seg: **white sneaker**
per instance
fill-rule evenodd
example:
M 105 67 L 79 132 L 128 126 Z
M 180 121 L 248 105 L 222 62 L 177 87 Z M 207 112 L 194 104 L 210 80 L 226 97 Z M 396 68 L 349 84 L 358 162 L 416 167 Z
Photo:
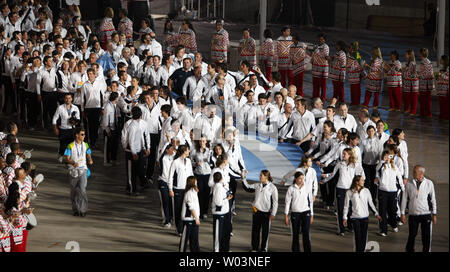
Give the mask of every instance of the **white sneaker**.
M 345 233 L 343 232 L 338 232 L 338 235 L 341 236 L 345 236 Z
M 203 219 L 207 219 L 209 217 L 206 215 L 207 214 L 203 215 Z
M 164 227 L 168 229 L 171 228 L 171 224 L 169 223 L 165 224 L 164 223 Z
M 387 236 L 387 234 L 382 232 L 381 231 L 380 236 L 385 237 Z
M 399 226 L 402 226 L 403 224 L 400 220 L 398 223 Z
M 63 158 L 63 156 L 59 156 L 58 159 L 59 163 L 63 163 L 64 156 Z
M 235 216 L 237 216 L 237 213 L 234 211 L 231 213 Z
M 394 228 L 393 227 L 393 232 L 397 233 L 398 231 L 398 227 Z
M 230 236 L 233 236 L 234 235 L 232 231 L 230 234 Z

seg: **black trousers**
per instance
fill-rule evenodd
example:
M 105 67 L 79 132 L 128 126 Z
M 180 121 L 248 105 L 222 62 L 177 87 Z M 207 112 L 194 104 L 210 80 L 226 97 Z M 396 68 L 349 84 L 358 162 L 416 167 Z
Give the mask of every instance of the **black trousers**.
M 351 219 L 350 218 L 349 223 L 353 225 L 354 234 L 355 246 L 355 251 L 358 252 L 364 252 L 366 247 L 368 231 L 368 225 L 369 219 L 367 218 L 359 218 L 357 219 Z
M 231 175 L 229 175 L 230 179 L 229 184 L 229 188 L 232 194 L 233 194 L 233 198 L 230 201 L 230 211 L 234 211 L 235 208 L 234 205 L 236 197 L 237 187 L 237 178 Z
M 50 121 L 53 117 L 57 108 L 57 93 L 55 92 L 49 92 L 41 91 L 42 102 L 43 110 L 43 117 L 44 126 L 46 127 L 50 125 Z
M 311 144 L 311 140 L 307 141 L 301 144 L 300 147 L 302 149 L 303 153 L 305 153 L 309 151 Z M 301 141 L 293 139 L 292 139 L 291 142 L 293 143 L 297 143 Z
M 167 183 L 161 180 L 159 180 L 158 185 L 160 195 L 161 205 L 162 214 L 164 218 L 164 224 L 167 224 L 171 222 L 173 215 L 173 210 L 171 198 L 169 196 L 169 191 Z
M 382 220 L 379 224 L 381 232 L 387 234 L 388 228 L 388 224 L 393 228 L 397 228 L 397 222 L 396 218 L 397 214 L 397 192 L 389 192 L 378 190 L 379 210 Z
M 199 252 L 199 248 L 198 233 L 199 228 L 196 224 L 194 220 L 190 220 L 192 221 L 182 221 L 183 226 L 179 249 L 180 252 L 186 252 L 187 248 L 187 245 L 189 241 L 189 244 L 190 252 Z
M 25 92 L 25 99 L 27 123 L 29 127 L 36 127 L 37 124 L 38 116 L 40 116 L 40 104 L 37 100 L 37 94 L 35 93 L 29 92 Z
M 252 227 L 252 234 L 251 238 L 252 250 L 258 251 L 267 252 L 268 246 L 268 239 L 270 228 L 270 212 L 261 212 L 259 211 L 253 214 Z M 261 240 L 260 238 L 261 233 L 262 234 Z M 260 245 L 260 240 L 262 241 Z
M 6 114 L 8 109 L 8 105 L 11 105 L 11 112 L 16 112 L 17 110 L 15 100 L 15 92 L 12 87 L 11 77 L 7 76 L 2 76 L 2 78 L 1 83 L 4 88 L 5 95 L 4 99 L 4 103 L 2 111 Z
M 23 88 L 19 88 L 17 91 L 17 101 L 19 109 L 18 108 L 19 116 L 19 120 L 23 120 L 24 122 L 26 119 L 26 117 L 25 112 L 26 114 L 25 107 L 26 101 L 25 96 L 26 98 L 26 92 Z
M 106 163 L 110 163 L 112 159 L 112 161 L 116 161 L 117 159 L 117 154 L 118 146 L 120 141 L 121 131 L 117 130 L 111 130 L 111 136 L 107 136 L 109 135 L 104 130 L 104 162 Z
M 145 173 L 143 170 L 145 165 L 145 161 L 143 156 L 143 152 L 138 153 L 138 159 L 134 160 L 131 152 L 126 152 L 126 161 L 127 183 L 127 189 L 130 193 L 134 193 L 137 192 L 137 180 L 138 176 L 141 184 L 141 185 L 145 185 L 146 184 L 145 177 Z
M 372 165 L 362 164 L 366 178 L 365 187 L 369 189 L 371 193 L 372 199 L 375 205 L 376 205 L 376 200 L 378 188 L 374 181 L 376 177 L 376 165 Z
M 89 139 L 89 143 L 92 149 L 94 147 L 98 138 L 98 132 L 100 124 L 100 117 L 102 109 L 100 108 L 85 108 L 87 123 L 87 128 Z
M 324 196 L 325 200 L 327 206 L 334 206 L 335 194 L 336 185 L 339 177 L 336 174 L 333 178 L 324 185 L 325 186 L 324 191 L 326 188 L 326 195 Z M 334 169 L 334 165 L 328 165 L 330 166 L 324 168 L 324 173 L 332 173 Z
M 183 202 L 184 194 L 184 189 L 177 189 L 173 189 L 174 194 L 173 201 L 174 201 L 173 205 L 174 209 L 175 222 L 176 228 L 178 234 L 182 233 L 183 229 L 183 222 L 181 218 L 181 214 Z
M 147 159 L 148 160 L 147 167 L 146 175 L 147 179 L 153 179 L 156 161 L 156 160 L 160 138 L 159 134 L 150 134 L 150 154 Z
M 210 197 L 210 188 L 208 185 L 208 183 L 210 175 L 198 175 L 196 174 L 195 176 L 197 179 L 198 196 L 199 200 L 200 210 L 200 217 L 203 218 L 203 216 L 208 214 L 209 203 Z
M 417 235 L 418 231 L 419 223 L 421 227 L 422 243 L 423 247 L 423 252 L 430 252 L 431 248 L 431 244 L 432 222 L 432 218 L 431 213 L 427 215 L 409 215 L 408 221 L 409 227 L 409 232 L 408 239 L 406 247 L 406 252 L 414 252 L 415 243 L 415 239 Z
M 228 252 L 230 248 L 230 244 L 231 222 L 231 212 L 221 215 L 213 215 L 213 244 L 214 252 Z
M 67 147 L 67 145 L 74 141 L 73 129 L 61 129 L 60 127 L 59 132 L 59 155 L 62 156 L 63 156 Z
M 336 188 L 336 198 L 338 218 L 338 224 L 340 234 L 345 232 L 345 228 L 343 224 L 343 214 L 345 201 L 346 189 Z M 350 205 L 348 213 L 347 218 L 350 218 L 351 212 L 351 207 Z M 349 229 L 350 228 L 352 227 L 348 225 Z
M 302 213 L 295 212 L 291 213 L 292 235 L 292 252 L 300 252 L 299 236 L 302 232 L 302 236 L 304 252 L 311 252 L 310 231 L 310 224 L 311 216 L 310 211 L 300 212 Z

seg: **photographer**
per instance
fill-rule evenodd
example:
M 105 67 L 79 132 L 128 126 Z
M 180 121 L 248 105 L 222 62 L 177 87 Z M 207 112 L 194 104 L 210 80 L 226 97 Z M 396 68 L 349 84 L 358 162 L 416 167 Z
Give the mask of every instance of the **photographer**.
M 78 107 L 72 105 L 72 97 L 70 93 L 65 93 L 64 100 L 64 104 L 60 105 L 57 109 L 53 117 L 53 121 L 52 122 L 54 129 L 55 134 L 59 137 L 60 144 L 59 149 L 59 159 L 61 163 L 67 145 L 73 141 L 73 131 L 74 127 L 78 126 L 80 122 L 80 113 Z M 57 121 L 60 117 L 60 124 L 58 129 Z

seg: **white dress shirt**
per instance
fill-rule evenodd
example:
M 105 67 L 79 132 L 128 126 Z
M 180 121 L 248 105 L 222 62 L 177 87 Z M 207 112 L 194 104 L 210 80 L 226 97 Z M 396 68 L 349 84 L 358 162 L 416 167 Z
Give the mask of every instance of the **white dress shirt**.
M 347 129 L 350 132 L 356 132 L 357 130 L 357 124 L 355 119 L 352 114 L 347 114 L 347 118 L 343 118 L 343 116 L 339 115 L 336 116 L 339 118 L 335 119 L 335 125 L 336 127 L 336 123 L 340 126 L 338 127 L 343 127 Z
M 383 150 L 383 146 L 380 140 L 375 136 L 373 138 L 369 138 L 369 137 L 366 138 L 361 141 L 360 149 L 362 158 L 362 162 L 363 164 L 372 165 L 377 165 L 380 159 L 381 154 Z
M 53 125 L 56 125 L 59 118 L 61 119 L 61 125 L 58 127 L 61 129 L 71 129 L 73 128 L 72 124 L 69 123 L 69 118 L 71 118 L 72 114 L 75 113 L 75 119 L 76 117 L 79 121 L 80 119 L 80 113 L 78 107 L 71 104 L 68 109 L 66 104 L 61 104 L 63 105 L 58 106 L 53 117 L 52 122 Z
M 188 100 L 196 101 L 201 99 L 202 95 L 207 92 L 206 91 L 206 86 L 204 82 L 201 77 L 197 79 L 194 74 L 193 76 L 188 77 L 185 82 L 182 89 L 182 92 L 184 96 L 188 96 Z
M 314 115 L 309 111 L 305 110 L 304 114 L 302 115 L 297 111 L 292 112 L 290 123 L 287 125 L 293 130 L 292 133 L 292 137 L 298 141 L 302 140 L 305 136 L 314 130 L 316 126 Z
M 103 108 L 104 102 L 104 96 L 106 89 L 106 85 L 104 81 L 105 80 L 96 79 L 93 83 L 89 81 L 87 81 L 83 84 L 82 91 L 84 102 L 82 105 L 83 112 L 85 108 Z

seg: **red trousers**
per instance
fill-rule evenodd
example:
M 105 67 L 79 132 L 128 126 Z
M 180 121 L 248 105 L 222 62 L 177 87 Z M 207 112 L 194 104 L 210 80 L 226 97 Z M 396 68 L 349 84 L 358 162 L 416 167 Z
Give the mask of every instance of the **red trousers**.
M 27 242 L 28 231 L 24 229 L 23 232 L 23 239 L 21 244 L 17 245 L 14 242 L 14 238 L 12 234 L 10 237 L 11 252 L 26 252 L 26 248 Z
M 367 107 L 369 106 L 369 103 L 371 99 L 373 93 L 374 97 L 374 98 L 372 106 L 374 107 L 378 107 L 379 103 L 379 92 L 371 92 L 366 90 L 364 103 L 363 105 Z
M 421 91 L 419 95 L 420 105 L 420 115 L 426 117 L 430 117 L 432 116 L 431 109 L 431 91 Z
M 390 109 L 394 109 L 401 110 L 401 87 L 388 87 L 388 91 L 390 99 Z
M 361 87 L 360 83 L 356 84 L 352 84 L 350 85 L 351 95 L 351 104 L 354 105 L 358 105 L 360 104 L 361 94 Z
M 406 112 L 410 112 L 410 114 L 416 114 L 417 110 L 418 92 L 403 92 L 404 110 Z
M 327 78 L 321 77 L 313 77 L 313 98 L 321 96 L 320 97 L 322 101 L 325 101 L 326 97 L 326 90 L 327 86 L 326 82 Z
M 445 120 L 449 120 L 449 97 L 448 95 L 446 96 L 439 96 L 440 113 L 439 118 Z
M 293 82 L 297 89 L 297 95 L 304 96 L 303 89 L 304 71 L 294 76 Z
M 339 99 L 337 100 L 340 102 L 344 102 L 344 82 L 338 81 L 334 81 L 334 80 L 332 81 L 333 87 L 333 98 Z
M 286 88 L 288 87 L 286 80 L 286 76 L 288 78 L 289 84 L 292 84 L 293 82 L 293 75 L 292 70 L 279 70 L 279 71 L 281 75 L 281 85 Z

